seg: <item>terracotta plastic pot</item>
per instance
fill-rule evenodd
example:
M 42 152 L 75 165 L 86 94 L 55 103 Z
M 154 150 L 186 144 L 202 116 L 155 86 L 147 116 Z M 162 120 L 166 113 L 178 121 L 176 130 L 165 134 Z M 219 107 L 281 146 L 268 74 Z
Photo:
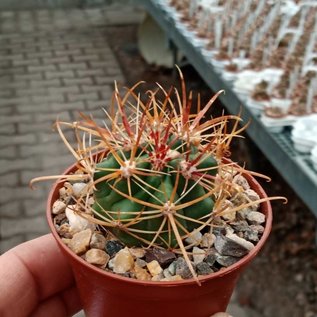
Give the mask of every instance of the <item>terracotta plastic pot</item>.
M 52 232 L 60 248 L 67 258 L 73 270 L 83 307 L 87 317 L 122 317 L 126 316 L 133 317 L 173 317 L 177 316 L 188 317 L 207 317 L 217 312 L 225 311 L 239 276 L 245 268 L 261 249 L 268 237 L 272 226 L 272 212 L 270 202 L 261 203 L 261 210 L 266 216 L 266 223 L 264 232 L 262 237 L 256 246 L 249 254 L 233 265 L 218 272 L 200 278 L 201 286 L 193 279 L 173 282 L 161 282 L 141 281 L 124 277 L 103 271 L 91 265 L 75 254 L 62 242 L 53 224 L 51 210 L 53 203 L 58 197 L 58 190 L 63 184 L 55 183 L 49 195 L 47 206 L 47 219 Z M 266 197 L 264 190 L 253 177 L 245 175 L 252 189 L 256 191 L 262 198 Z M 75 165 L 64 172 L 68 174 L 76 169 Z

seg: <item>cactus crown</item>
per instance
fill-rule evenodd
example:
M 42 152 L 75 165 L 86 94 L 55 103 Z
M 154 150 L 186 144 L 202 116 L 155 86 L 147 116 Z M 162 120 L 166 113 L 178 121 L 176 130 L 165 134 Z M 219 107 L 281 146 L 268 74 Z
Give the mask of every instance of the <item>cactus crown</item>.
M 229 115 L 208 119 L 204 118 L 212 104 L 222 91 L 218 92 L 202 109 L 198 97 L 197 112 L 191 115 L 192 93 L 187 96 L 184 81 L 181 72 L 182 95 L 172 88 L 166 92 L 160 85 L 157 91 L 149 91 L 147 101 L 143 102 L 135 91 L 140 82 L 130 89 L 122 96 L 116 87 L 112 100 L 111 114 L 104 110 L 109 124 L 99 125 L 90 117 L 82 115 L 82 121 L 73 123 L 57 122 L 57 128 L 63 140 L 77 160 L 78 170 L 74 175 L 62 175 L 36 178 L 33 182 L 43 179 L 54 178 L 65 180 L 85 180 L 89 186 L 89 192 L 77 200 L 77 212 L 94 223 L 106 227 L 118 238 L 126 244 L 163 247 L 183 254 L 194 276 L 194 272 L 186 250 L 191 247 L 183 243 L 193 230 L 211 230 L 215 218 L 225 212 L 232 212 L 263 201 L 245 202 L 229 211 L 224 201 L 242 189 L 232 181 L 235 174 L 247 173 L 243 168 L 222 159 L 229 154 L 229 146 L 232 138 L 238 136 L 243 129 L 237 126 L 241 120 L 239 116 Z M 71 146 L 62 130 L 62 126 L 73 127 L 77 140 L 77 148 Z M 90 205 L 87 198 L 93 191 L 94 203 Z M 164 95 L 161 102 L 157 97 L 159 93 Z M 230 132 L 227 123 L 232 122 Z

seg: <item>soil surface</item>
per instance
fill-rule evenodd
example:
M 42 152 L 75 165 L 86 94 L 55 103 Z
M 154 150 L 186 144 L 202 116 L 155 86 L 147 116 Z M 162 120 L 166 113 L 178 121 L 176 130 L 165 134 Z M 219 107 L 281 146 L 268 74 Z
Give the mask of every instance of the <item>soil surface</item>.
M 315 239 L 316 220 L 312 213 L 298 197 L 264 156 L 247 137 L 232 144 L 232 159 L 241 163 L 246 162 L 246 166 L 271 177 L 272 183 L 261 182 L 269 196 L 285 196 L 288 200 L 287 206 L 279 201 L 273 203 L 274 221 L 272 232 L 269 241 L 262 252 L 246 271 L 240 280 L 238 286 L 238 299 L 240 304 L 248 306 L 259 312 L 265 317 L 317 317 L 317 255 Z M 141 90 L 153 89 L 158 82 L 168 89 L 172 85 L 178 86 L 178 77 L 176 72 L 168 69 L 164 69 L 153 66 L 147 64 L 140 55 L 137 44 L 137 26 L 122 26 L 118 27 L 108 28 L 107 33 L 110 44 L 115 52 L 127 80 L 126 84 L 130 86 L 141 80 L 147 81 Z M 193 68 L 189 65 L 182 68 L 187 85 L 187 89 L 201 92 L 202 104 L 206 103 L 213 93 L 205 84 Z M 223 112 L 223 107 L 218 101 L 214 107 L 213 114 Z

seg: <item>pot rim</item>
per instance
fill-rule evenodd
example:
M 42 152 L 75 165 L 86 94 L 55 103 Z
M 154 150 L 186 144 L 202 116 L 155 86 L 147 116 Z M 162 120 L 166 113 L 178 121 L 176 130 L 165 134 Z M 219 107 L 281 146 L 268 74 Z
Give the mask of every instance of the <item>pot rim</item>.
M 89 270 L 102 275 L 111 279 L 136 285 L 140 285 L 160 287 L 172 287 L 197 284 L 197 280 L 193 278 L 184 280 L 174 281 L 144 281 L 126 277 L 103 270 L 87 262 L 75 253 L 63 243 L 59 235 L 58 234 L 54 225 L 51 211 L 54 198 L 57 190 L 61 187 L 64 182 L 57 181 L 53 185 L 50 191 L 47 202 L 46 211 L 47 222 L 55 239 L 64 252 L 76 262 L 84 266 Z M 273 217 L 272 214 L 272 210 L 270 201 L 261 202 L 261 208 L 265 212 L 266 220 L 263 234 L 258 242 L 252 250 L 248 254 L 232 265 L 226 268 L 222 268 L 217 272 L 211 273 L 207 275 L 198 277 L 199 282 L 201 283 L 224 276 L 241 267 L 243 267 L 254 258 L 264 245 L 269 236 L 272 226 Z M 249 174 L 242 174 L 247 179 L 251 189 L 255 190 L 259 194 L 261 198 L 267 197 L 266 193 L 262 187 L 254 177 Z M 76 163 L 66 169 L 63 174 L 68 174 L 76 169 L 77 165 Z

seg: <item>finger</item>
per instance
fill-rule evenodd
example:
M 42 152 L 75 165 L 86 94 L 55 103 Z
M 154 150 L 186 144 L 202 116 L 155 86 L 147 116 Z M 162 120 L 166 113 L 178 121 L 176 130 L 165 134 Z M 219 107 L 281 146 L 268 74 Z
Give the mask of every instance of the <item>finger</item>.
M 5 312 L 9 309 L 8 316 L 28 316 L 39 302 L 59 292 L 72 286 L 74 282 L 72 273 L 70 268 L 64 257 L 58 248 L 52 235 L 47 235 L 22 244 L 12 249 L 0 257 L 0 273 L 1 289 L 5 291 L 0 292 L 0 312 Z
M 80 310 L 81 308 L 78 291 L 77 291 L 76 287 L 71 287 L 73 288 L 68 289 L 57 295 L 49 298 L 40 303 L 36 309 L 32 312 L 31 316 L 34 317 L 67 317 L 72 316 Z

